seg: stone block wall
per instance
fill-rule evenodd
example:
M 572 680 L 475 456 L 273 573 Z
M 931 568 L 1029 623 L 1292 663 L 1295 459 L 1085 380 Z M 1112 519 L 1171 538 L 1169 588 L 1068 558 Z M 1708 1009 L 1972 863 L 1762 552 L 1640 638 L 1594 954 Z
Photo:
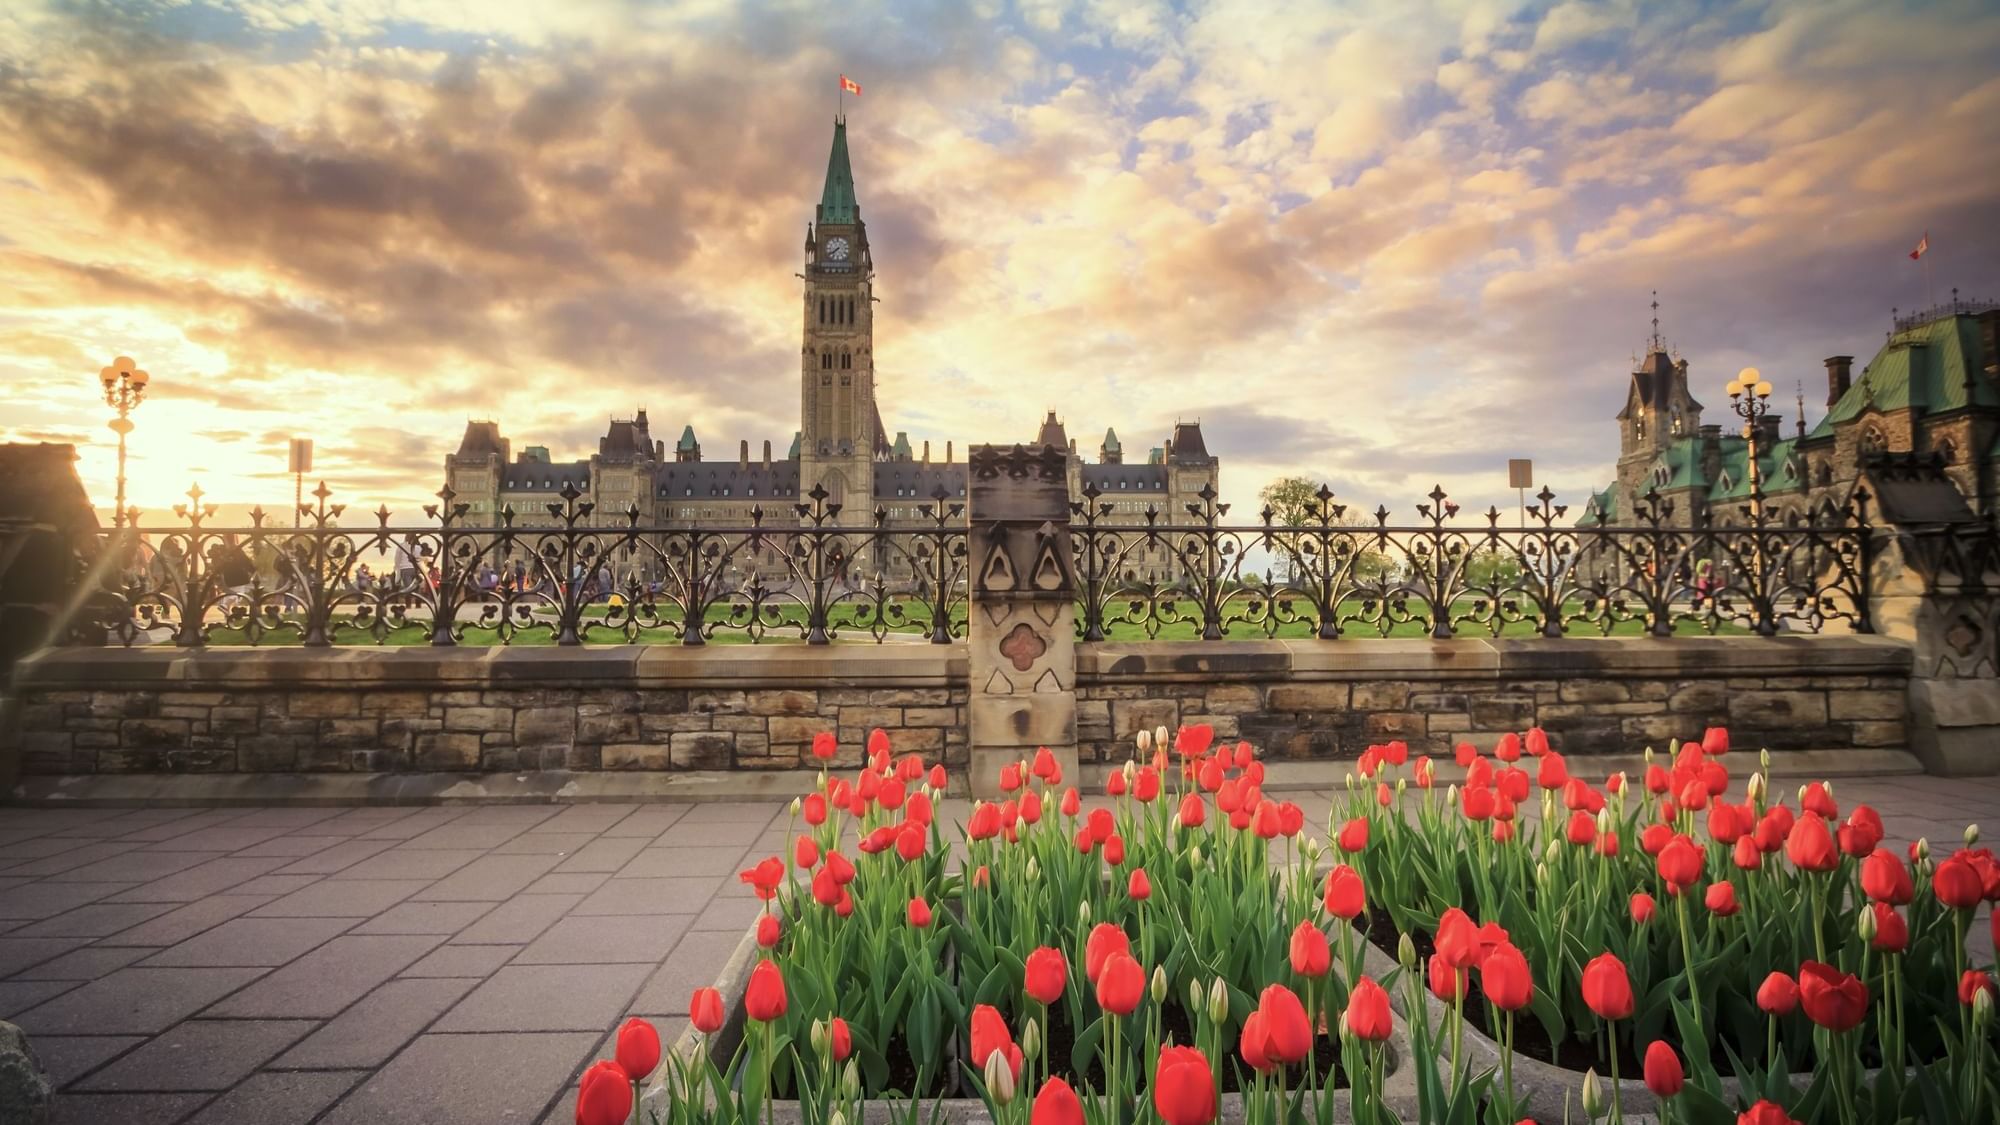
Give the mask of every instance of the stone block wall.
M 1905 744 L 1910 652 L 1902 643 L 1870 637 L 1728 638 L 1300 642 L 1272 641 L 1084 646 L 1079 655 L 1078 746 L 1085 761 L 1123 761 L 1138 729 L 1207 721 L 1223 737 L 1248 739 L 1273 760 L 1353 759 L 1368 745 L 1401 738 L 1419 752 L 1444 756 L 1461 740 L 1489 749 L 1502 733 L 1542 726 L 1558 749 L 1571 755 L 1634 752 L 1726 724 L 1738 745 L 1782 750 L 1901 749 Z
M 326 651 L 65 650 L 42 654 L 23 672 L 17 736 L 23 774 L 646 770 L 779 770 L 811 765 L 810 742 L 819 731 L 835 731 L 842 748 L 837 763 L 854 766 L 870 729 L 889 729 L 896 747 L 961 769 L 967 760 L 963 655 L 953 647 L 839 651 L 839 660 L 736 649 L 697 653 L 649 649 Z

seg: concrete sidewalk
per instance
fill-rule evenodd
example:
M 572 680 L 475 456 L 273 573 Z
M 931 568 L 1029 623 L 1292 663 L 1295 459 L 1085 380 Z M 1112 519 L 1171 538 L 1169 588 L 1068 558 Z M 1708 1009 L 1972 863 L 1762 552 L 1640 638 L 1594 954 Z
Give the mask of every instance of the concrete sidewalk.
M 592 804 L 563 806 L 96 810 L 0 808 L 0 1016 L 23 1026 L 61 1088 L 57 1121 L 285 1125 L 560 1123 L 573 1119 L 568 1092 L 585 1064 L 610 1054 L 612 1030 L 630 1014 L 653 1018 L 667 1040 L 680 1033 L 690 992 L 715 977 L 757 910 L 734 873 L 783 846 L 785 807 L 776 801 L 738 804 Z M 1967 821 L 2000 834 L 2000 781 L 1900 777 L 1838 782 L 1841 806 L 1866 801 L 1882 811 L 1896 848 L 1923 834 L 1941 851 L 1956 846 Z M 1329 792 L 1291 794 L 1323 828 Z M 1987 927 L 1976 928 L 1974 961 L 1992 960 Z M 955 800 L 940 810 L 949 823 L 965 812 Z

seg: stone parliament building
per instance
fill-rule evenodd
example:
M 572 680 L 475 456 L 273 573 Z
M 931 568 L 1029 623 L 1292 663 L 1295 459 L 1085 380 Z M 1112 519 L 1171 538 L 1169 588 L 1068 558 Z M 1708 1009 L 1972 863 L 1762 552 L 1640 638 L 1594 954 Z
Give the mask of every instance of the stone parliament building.
M 928 525 L 925 506 L 964 504 L 968 467 L 948 441 L 939 460 L 927 440 L 916 450 L 904 431 L 889 437 L 877 393 L 872 251 L 856 192 L 843 119 L 836 119 L 823 192 L 804 241 L 799 428 L 780 459 L 767 439 L 754 454 L 749 440 L 740 441 L 734 458 L 707 456 L 692 424 L 685 424 L 671 450 L 653 434 L 646 410 L 611 421 L 593 457 L 555 461 L 545 446 L 528 446 L 517 455 L 495 421 L 469 421 L 458 449 L 445 458 L 446 485 L 467 508 L 465 525 L 496 527 L 509 512 L 512 526 L 530 528 L 558 523 L 549 510 L 571 486 L 594 506 L 588 523 L 621 528 L 636 506 L 639 527 L 749 528 L 758 508 L 765 528 L 799 523 L 796 505 L 811 505 L 815 486 L 841 511 L 829 522 L 859 528 L 873 527 L 879 510 L 889 530 Z M 1218 488 L 1219 459 L 1207 449 L 1199 422 L 1179 422 L 1159 445 L 1129 461 L 1115 431 L 1107 428 L 1094 461 L 1086 462 L 1053 409 L 1022 443 L 1066 451 L 1069 493 L 1077 503 L 1093 485 L 1111 510 L 1104 523 L 1142 524 L 1150 507 L 1166 522 L 1182 517 L 1205 487 Z

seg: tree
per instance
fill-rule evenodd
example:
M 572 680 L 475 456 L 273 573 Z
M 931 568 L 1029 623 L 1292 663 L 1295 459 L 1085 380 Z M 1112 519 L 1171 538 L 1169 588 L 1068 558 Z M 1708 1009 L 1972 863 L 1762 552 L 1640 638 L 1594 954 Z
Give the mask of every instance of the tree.
M 1279 478 L 1267 484 L 1260 492 L 1260 501 L 1272 511 L 1272 522 L 1278 526 L 1296 528 L 1313 521 L 1319 509 L 1318 493 L 1320 485 L 1305 477 L 1289 476 Z

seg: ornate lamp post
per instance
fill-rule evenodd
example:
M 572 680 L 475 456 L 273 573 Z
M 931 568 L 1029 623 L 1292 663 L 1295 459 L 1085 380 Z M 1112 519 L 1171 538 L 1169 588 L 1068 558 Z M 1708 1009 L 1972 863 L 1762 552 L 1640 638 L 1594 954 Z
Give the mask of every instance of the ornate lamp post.
M 1745 420 L 1743 434 L 1748 444 L 1748 470 L 1750 486 L 1750 505 L 1753 522 L 1759 525 L 1763 522 L 1763 499 L 1759 453 L 1760 420 L 1770 411 L 1768 399 L 1773 387 L 1768 381 L 1763 381 L 1757 368 L 1745 367 L 1727 387 L 1733 411 Z
M 101 369 L 100 374 L 106 403 L 116 409 L 118 416 L 109 422 L 109 427 L 118 434 L 118 458 L 114 528 L 122 528 L 127 521 L 126 500 L 126 484 L 127 436 L 134 427 L 128 416 L 143 400 L 150 376 L 146 371 L 136 368 L 135 361 L 129 357 L 119 356 L 108 366 Z

